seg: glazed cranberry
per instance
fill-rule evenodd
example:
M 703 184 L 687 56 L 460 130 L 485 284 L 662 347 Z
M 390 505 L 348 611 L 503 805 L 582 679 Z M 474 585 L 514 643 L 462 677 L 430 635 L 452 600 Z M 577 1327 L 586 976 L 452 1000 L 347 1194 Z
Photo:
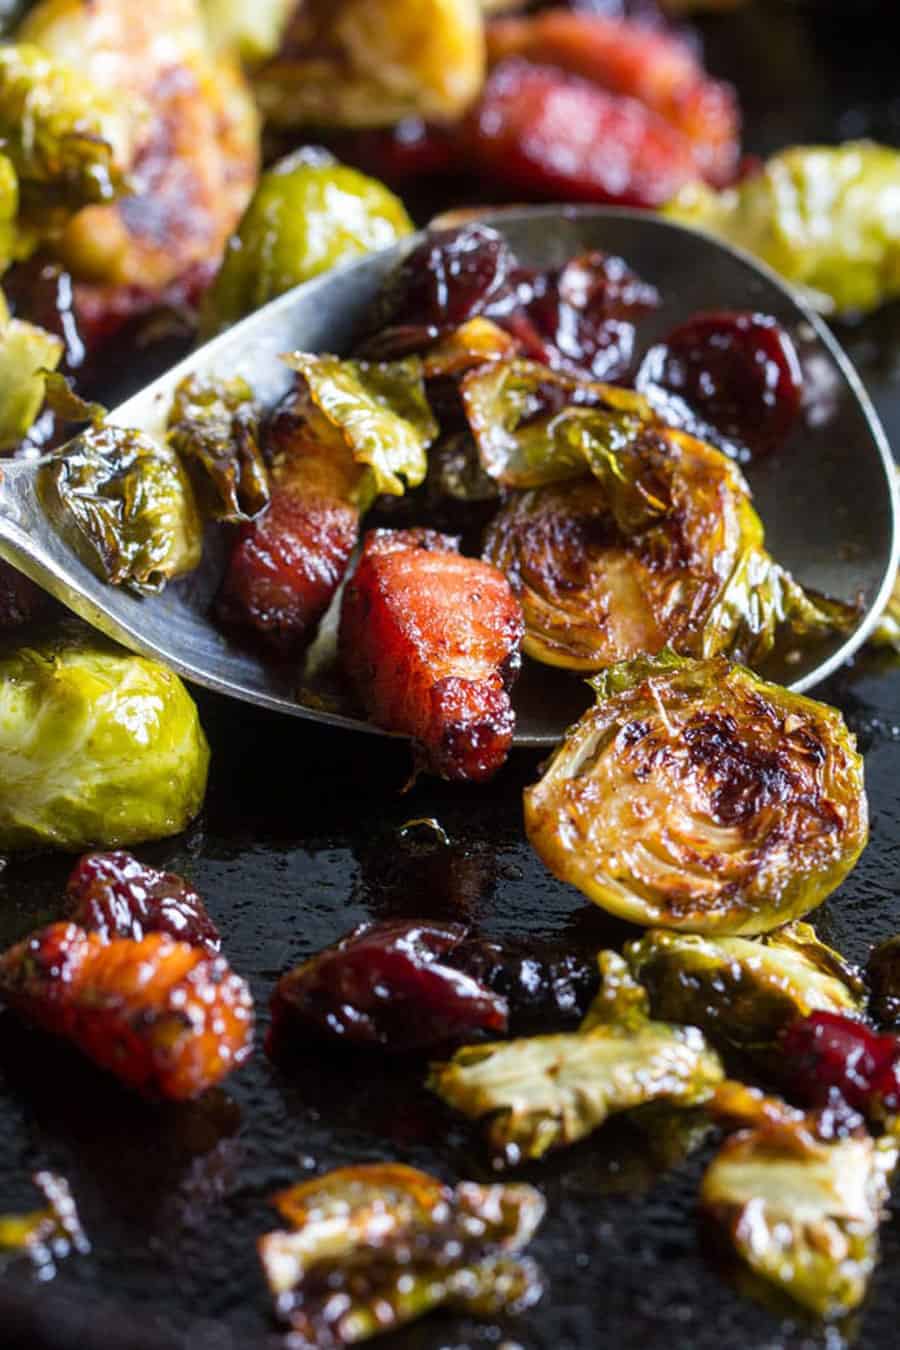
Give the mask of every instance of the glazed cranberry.
M 532 939 L 525 943 L 496 943 L 473 937 L 465 939 L 448 957 L 448 962 L 485 985 L 505 1000 L 509 1010 L 509 1032 L 516 1037 L 577 1024 L 584 1016 L 599 988 L 599 975 L 596 960 L 565 951 L 538 947 Z
M 220 949 L 220 937 L 199 896 L 185 880 L 176 874 L 161 872 L 144 864 L 125 851 L 85 854 L 75 866 L 67 885 L 68 917 L 82 928 L 97 932 L 107 940 L 129 938 L 139 941 L 149 933 L 164 932 L 182 942 L 214 952 Z
M 469 1037 L 480 1031 L 503 1033 L 507 1024 L 506 1002 L 475 978 L 449 966 L 445 959 L 464 940 L 467 930 L 460 924 L 438 924 L 425 921 L 401 921 L 377 924 L 363 923 L 332 947 L 282 977 L 272 997 L 272 1050 L 285 1042 L 292 1029 L 357 1046 L 376 1046 L 391 1052 L 411 1051 Z
M 838 1014 L 817 1012 L 795 1022 L 782 1033 L 785 1085 L 790 1096 L 803 1105 L 821 1109 L 833 1102 L 836 1094 L 852 1108 L 871 1120 L 900 1110 L 900 1039 L 892 1035 L 879 1035 L 861 1023 Z
M 435 126 L 414 117 L 405 119 L 391 127 L 360 131 L 330 138 L 329 143 L 341 160 L 358 166 L 371 175 L 392 183 L 399 184 L 452 171 L 456 163 L 458 150 L 454 128 Z
M 720 311 L 695 315 L 644 356 L 635 384 L 666 421 L 714 442 L 738 458 L 767 453 L 777 448 L 791 431 L 800 410 L 802 379 L 800 364 L 792 339 L 773 317 L 749 312 Z

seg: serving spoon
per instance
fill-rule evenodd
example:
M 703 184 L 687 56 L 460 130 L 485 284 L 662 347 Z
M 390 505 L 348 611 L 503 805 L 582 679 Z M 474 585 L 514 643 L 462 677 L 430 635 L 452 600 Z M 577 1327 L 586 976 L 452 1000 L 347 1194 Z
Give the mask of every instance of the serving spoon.
M 634 270 L 659 289 L 662 305 L 638 329 L 644 349 L 698 310 L 753 310 L 774 316 L 795 337 L 802 352 L 805 376 L 817 391 L 787 445 L 747 470 L 770 550 L 806 587 L 861 606 L 853 632 L 831 637 L 787 659 L 772 658 L 760 672 L 801 692 L 819 682 L 852 654 L 867 637 L 890 593 L 900 542 L 895 474 L 887 440 L 857 373 L 825 325 L 770 269 L 710 236 L 642 212 L 605 208 L 547 206 L 501 210 L 479 216 L 502 233 L 526 267 L 557 266 L 593 248 L 622 256 Z M 93 626 L 132 649 L 164 662 L 188 680 L 255 705 L 346 728 L 378 733 L 345 702 L 334 674 L 336 606 L 331 607 L 300 671 L 291 677 L 223 636 L 208 617 L 224 560 L 213 544 L 199 570 L 149 599 L 100 581 L 75 555 L 44 513 L 35 487 L 41 460 L 13 460 L 0 469 L 0 554 Z M 243 375 L 263 407 L 270 410 L 291 387 L 295 376 L 279 358 L 285 351 L 348 351 L 387 275 L 418 240 L 414 237 L 395 247 L 350 263 L 281 296 L 194 353 L 109 414 L 109 422 L 161 436 L 175 388 L 188 374 Z M 527 662 L 516 693 L 517 746 L 552 746 L 590 701 L 586 686 L 576 676 Z

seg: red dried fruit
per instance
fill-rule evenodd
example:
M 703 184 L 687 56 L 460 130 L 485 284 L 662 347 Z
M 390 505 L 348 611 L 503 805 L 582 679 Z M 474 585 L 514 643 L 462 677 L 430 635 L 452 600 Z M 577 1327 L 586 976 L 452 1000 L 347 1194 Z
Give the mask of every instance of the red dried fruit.
M 57 923 L 30 936 L 0 957 L 0 998 L 12 1009 L 47 1032 L 70 1042 L 89 1058 L 146 1097 L 180 1100 L 196 1097 L 245 1061 L 252 1049 L 253 1004 L 247 984 L 231 971 L 226 960 L 156 932 L 138 941 L 122 939 L 107 940 L 72 923 Z
M 505 185 L 537 196 L 653 208 L 667 203 L 681 187 L 698 177 L 694 155 L 688 140 L 651 109 L 635 99 L 612 94 L 587 81 L 553 67 L 512 59 L 501 62 L 492 72 L 470 125 L 472 152 L 476 166 Z
M 336 944 L 280 978 L 272 998 L 273 1044 L 299 1026 L 318 1037 L 399 1052 L 436 1046 L 452 1040 L 464 1039 L 481 1030 L 501 1034 L 507 1027 L 506 1001 L 473 977 L 449 966 L 442 960 L 463 942 L 467 932 L 464 926 L 423 921 L 400 921 L 377 924 L 363 923 Z
M 180 941 L 216 954 L 221 946 L 219 934 L 198 894 L 182 877 L 147 866 L 125 851 L 85 854 L 75 866 L 66 885 L 70 920 L 107 941 L 117 938 L 129 938 L 139 941 L 150 932 L 163 932 Z
M 359 565 L 345 591 L 339 633 L 339 650 L 343 668 L 371 716 L 379 725 L 411 736 L 416 741 L 423 766 L 447 778 L 481 781 L 491 776 L 504 761 L 511 745 L 514 719 L 509 690 L 519 668 L 523 622 L 520 607 L 503 575 L 492 566 L 458 554 L 456 540 L 429 530 L 376 530 L 367 535 Z
M 721 447 L 737 457 L 771 452 L 787 437 L 799 415 L 803 382 L 799 359 L 791 337 L 773 317 L 746 311 L 716 311 L 694 315 L 646 353 L 637 376 L 636 387 L 645 394 L 663 419 Z
M 877 1034 L 863 1024 L 836 1013 L 816 1012 L 791 1024 L 782 1034 L 780 1040 L 783 1059 L 785 1087 L 789 1095 L 803 1106 L 825 1108 L 836 1093 L 849 1106 L 873 1121 L 900 1110 L 900 1038 Z

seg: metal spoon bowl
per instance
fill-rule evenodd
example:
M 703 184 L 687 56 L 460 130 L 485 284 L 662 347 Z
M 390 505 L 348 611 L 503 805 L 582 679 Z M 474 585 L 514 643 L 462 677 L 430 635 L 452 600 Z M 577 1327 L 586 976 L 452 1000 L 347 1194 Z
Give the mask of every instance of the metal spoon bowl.
M 662 305 L 641 327 L 639 338 L 645 348 L 699 309 L 750 309 L 775 316 L 800 343 L 808 382 L 818 390 L 800 426 L 780 452 L 750 467 L 749 475 L 772 553 L 805 585 L 843 600 L 863 602 L 856 630 L 813 646 L 792 663 L 773 657 L 762 673 L 797 690 L 809 689 L 849 657 L 866 638 L 888 596 L 897 564 L 898 538 L 895 475 L 887 440 L 857 374 L 828 329 L 777 276 L 745 255 L 705 235 L 645 213 L 601 208 L 534 207 L 499 211 L 481 218 L 501 231 L 526 266 L 553 266 L 592 248 L 618 254 L 661 291 Z M 186 679 L 246 702 L 340 727 L 379 732 L 344 702 L 334 671 L 336 613 L 329 612 L 300 672 L 290 678 L 218 632 L 208 616 L 225 558 L 213 539 L 202 568 L 151 599 L 100 582 L 73 553 L 47 519 L 36 494 L 37 460 L 5 463 L 0 484 L 0 554 L 93 625 L 130 648 L 165 662 Z M 288 391 L 294 377 L 278 356 L 292 349 L 345 352 L 388 274 L 414 241 L 372 255 L 289 292 L 202 348 L 111 413 L 110 422 L 161 434 L 175 387 L 195 371 L 246 377 L 267 409 Z M 590 700 L 579 678 L 527 662 L 517 692 L 517 746 L 546 746 L 555 743 Z

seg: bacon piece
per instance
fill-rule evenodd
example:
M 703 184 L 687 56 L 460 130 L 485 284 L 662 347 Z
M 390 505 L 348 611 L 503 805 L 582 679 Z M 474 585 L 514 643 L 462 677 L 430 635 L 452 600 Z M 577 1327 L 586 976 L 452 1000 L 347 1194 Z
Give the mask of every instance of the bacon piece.
M 639 100 L 689 142 L 698 170 L 718 187 L 733 180 L 739 161 L 740 120 L 736 99 L 731 86 L 709 78 L 692 48 L 678 35 L 625 20 L 555 9 L 527 18 L 512 18 L 495 21 L 488 30 L 489 55 L 494 64 L 515 57 L 561 68 L 610 92 Z
M 267 511 L 240 529 L 217 602 L 217 613 L 223 624 L 251 630 L 280 656 L 291 657 L 302 651 L 328 607 L 344 575 L 358 537 L 359 510 L 350 497 L 361 472 L 341 439 L 327 434 L 309 417 L 304 395 L 295 391 L 285 400 L 269 426 L 268 447 L 273 456 L 271 500 Z
M 653 208 L 667 203 L 681 187 L 699 176 L 690 144 L 658 114 L 635 99 L 612 94 L 583 79 L 552 67 L 511 58 L 497 66 L 489 77 L 480 103 L 470 123 L 472 152 L 480 170 L 519 190 L 547 197 Z
M 103 939 L 130 938 L 139 941 L 150 932 L 163 932 L 180 941 L 216 954 L 221 946 L 220 936 L 199 895 L 182 877 L 147 866 L 124 850 L 105 853 L 89 853 L 80 858 L 69 878 L 67 892 L 70 919 L 86 930 L 98 933 Z
M 245 1061 L 252 1047 L 253 1005 L 247 984 L 231 971 L 226 960 L 157 932 L 139 940 L 106 938 L 62 921 L 33 934 L 0 957 L 0 997 L 10 1008 L 44 1030 L 71 1043 L 99 1066 L 114 1073 L 123 1083 L 147 1097 L 180 1100 L 196 1097 Z
M 367 534 L 360 563 L 344 594 L 338 647 L 343 667 L 374 720 L 381 726 L 410 735 L 418 744 L 422 765 L 447 778 L 481 781 L 491 776 L 504 762 L 512 740 L 514 717 L 509 691 L 519 669 L 523 622 L 520 607 L 504 577 L 493 566 L 459 555 L 457 540 L 428 529 L 402 531 L 376 530 Z

